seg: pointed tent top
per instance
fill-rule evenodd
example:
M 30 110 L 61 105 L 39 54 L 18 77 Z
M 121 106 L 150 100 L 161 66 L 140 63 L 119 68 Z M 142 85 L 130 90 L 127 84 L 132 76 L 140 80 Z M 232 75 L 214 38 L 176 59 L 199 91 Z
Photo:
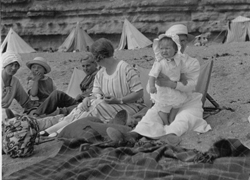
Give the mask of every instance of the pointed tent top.
M 250 18 L 248 18 L 243 16 L 240 16 L 236 17 L 236 18 L 231 21 L 233 22 L 243 22 L 250 21 Z
M 125 18 L 124 23 L 129 23 L 132 24 L 127 20 L 129 19 Z
M 126 46 L 128 48 L 126 49 L 131 49 L 142 48 L 146 47 L 152 44 L 152 41 L 151 41 L 145 36 L 134 26 L 126 19 L 125 18 L 124 23 L 122 33 L 119 45 L 117 49 L 118 50 L 125 49 Z
M 79 22 L 78 23 L 77 21 L 76 26 L 71 32 L 60 47 L 58 49 L 59 52 L 72 52 L 76 50 L 81 52 L 82 51 L 86 51 L 88 50 L 87 47 L 90 47 L 93 43 L 94 42 L 90 36 L 82 29 Z
M 11 27 L 10 29 L 2 44 L 1 45 L 1 53 L 3 53 L 7 51 L 10 51 L 18 53 L 28 53 L 37 52 L 25 42 Z

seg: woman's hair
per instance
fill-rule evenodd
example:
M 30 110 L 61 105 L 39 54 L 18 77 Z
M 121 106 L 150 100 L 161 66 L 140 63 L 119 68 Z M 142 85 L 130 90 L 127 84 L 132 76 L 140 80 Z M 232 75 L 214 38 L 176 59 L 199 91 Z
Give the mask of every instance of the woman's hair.
M 93 54 L 90 52 L 85 52 L 81 54 L 80 62 L 81 60 L 81 62 L 86 61 L 90 61 L 95 63 Z
M 114 48 L 112 44 L 109 40 L 104 38 L 101 38 L 97 40 L 91 45 L 90 50 L 90 52 L 94 55 L 95 61 L 98 62 L 105 58 L 108 58 L 113 56 L 114 52 Z
M 173 42 L 172 43 L 174 48 L 176 52 L 178 51 L 178 47 L 176 43 L 173 41 L 171 37 L 168 37 L 167 36 L 163 37 L 163 38 L 159 40 L 159 46 L 162 42 L 167 41 Z

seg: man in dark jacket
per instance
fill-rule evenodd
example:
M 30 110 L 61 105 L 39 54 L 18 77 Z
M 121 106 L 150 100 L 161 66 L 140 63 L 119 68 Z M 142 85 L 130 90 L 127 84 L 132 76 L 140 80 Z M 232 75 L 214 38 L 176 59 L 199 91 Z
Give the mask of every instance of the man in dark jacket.
M 65 114 L 66 115 L 70 113 L 79 103 L 81 103 L 84 98 L 89 96 L 91 94 L 96 73 L 98 72 L 97 64 L 95 63 L 93 55 L 88 52 L 84 54 L 81 60 L 83 70 L 86 74 L 86 76 L 80 84 L 80 88 L 83 92 L 75 97 L 77 98 L 73 98 L 65 93 L 61 91 L 57 90 L 53 91 L 50 95 L 37 109 L 34 113 L 34 115 L 41 117 L 43 117 L 49 115 Z

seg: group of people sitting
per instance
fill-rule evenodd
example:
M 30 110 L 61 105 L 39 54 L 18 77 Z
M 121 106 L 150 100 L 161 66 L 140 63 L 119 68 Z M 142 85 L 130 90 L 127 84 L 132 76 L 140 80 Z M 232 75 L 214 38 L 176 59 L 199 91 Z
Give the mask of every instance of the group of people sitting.
M 202 94 L 194 92 L 198 80 L 200 69 L 200 65 L 198 60 L 187 55 L 184 51 L 191 37 L 188 33 L 186 25 L 181 24 L 177 24 L 172 26 L 163 34 L 154 40 L 153 47 L 155 55 L 155 61 L 149 75 L 149 79 L 147 90 L 150 94 L 154 105 L 148 109 L 146 113 L 138 123 L 133 130 L 125 132 L 120 130 L 119 127 L 107 127 L 119 111 L 126 110 L 128 116 L 132 117 L 146 107 L 143 102 L 143 88 L 138 74 L 132 66 L 123 60 L 119 60 L 114 57 L 114 48 L 111 42 L 104 38 L 99 39 L 94 42 L 89 49 L 91 51 L 82 54 L 81 63 L 86 76 L 79 85 L 83 92 L 74 98 L 61 91 L 57 90 L 51 78 L 45 75 L 52 70 L 44 58 L 38 57 L 26 64 L 32 73 L 32 77 L 28 79 L 29 88 L 26 92 L 15 75 L 21 65 L 21 58 L 18 54 L 11 52 L 7 52 L 2 55 L 3 68 L 2 73 L 2 107 L 10 119 L 14 113 L 9 108 L 14 98 L 24 109 L 28 114 L 30 110 L 35 108 L 33 115 L 37 120 L 40 130 L 40 135 L 43 136 L 55 137 L 67 126 L 78 121 L 83 121 L 88 117 L 97 117 L 106 128 L 106 131 L 111 140 L 118 141 L 136 141 L 143 137 L 154 139 L 160 139 L 172 145 L 177 145 L 180 141 L 180 136 L 187 131 L 192 130 L 201 133 L 208 132 L 211 128 L 203 119 Z M 38 96 L 38 100 L 31 99 Z M 122 124 L 126 126 L 127 122 Z

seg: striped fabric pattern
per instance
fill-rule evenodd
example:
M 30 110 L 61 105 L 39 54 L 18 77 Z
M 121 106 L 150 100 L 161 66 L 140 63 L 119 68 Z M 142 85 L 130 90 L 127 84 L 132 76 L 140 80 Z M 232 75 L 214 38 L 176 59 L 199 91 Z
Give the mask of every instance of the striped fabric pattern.
M 138 75 L 134 69 L 130 65 L 124 61 L 120 61 L 115 72 L 111 75 L 107 75 L 105 68 L 102 68 L 97 74 L 94 82 L 93 93 L 97 93 L 106 96 L 113 96 L 119 99 L 133 92 L 136 92 L 143 89 Z M 131 115 L 137 113 L 142 107 L 142 105 L 138 103 L 116 104 L 106 104 L 103 100 L 101 103 L 97 100 L 92 103 L 92 107 L 96 103 L 98 103 L 95 109 L 89 116 L 94 116 L 99 118 L 104 121 L 114 118 L 115 114 L 124 108 Z

